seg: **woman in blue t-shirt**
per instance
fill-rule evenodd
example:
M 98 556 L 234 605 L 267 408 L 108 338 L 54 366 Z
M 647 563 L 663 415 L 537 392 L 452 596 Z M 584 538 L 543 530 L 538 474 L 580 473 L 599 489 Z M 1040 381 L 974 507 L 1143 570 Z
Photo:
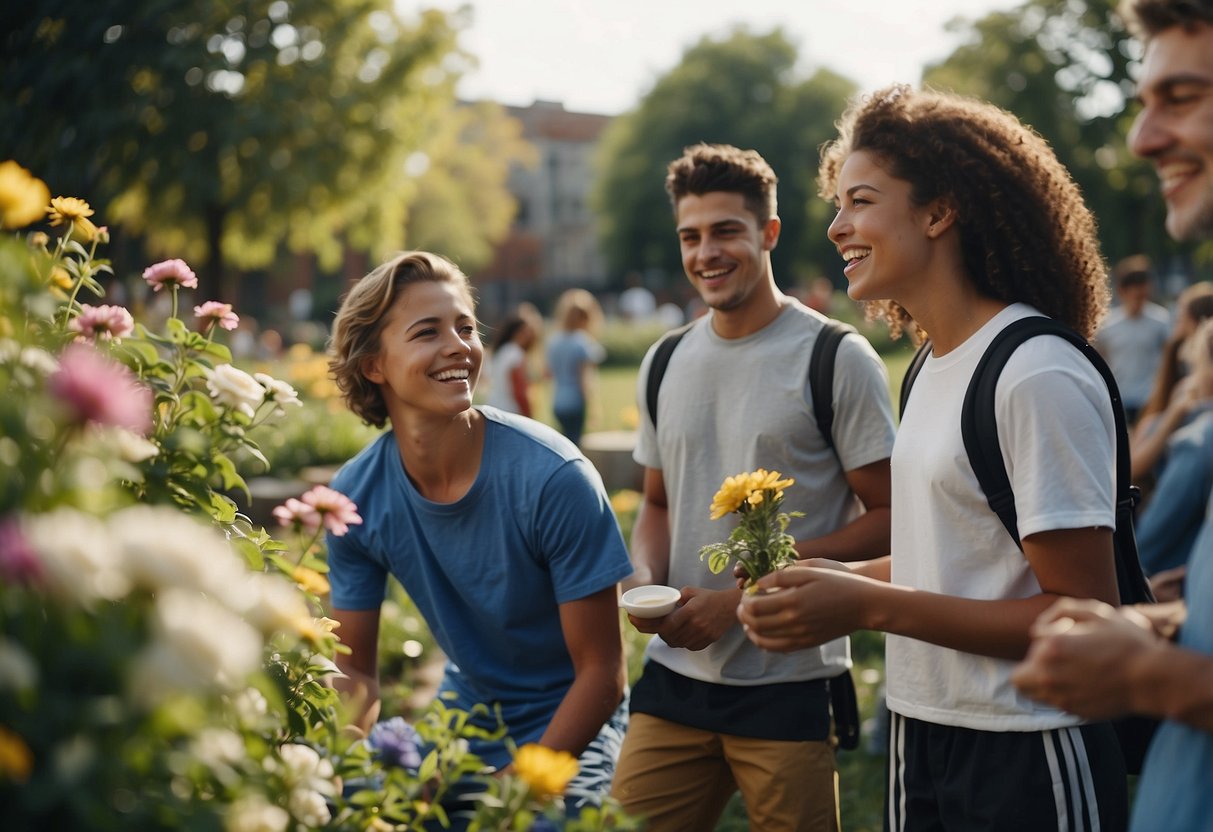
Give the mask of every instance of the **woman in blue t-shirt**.
M 592 335 L 600 325 L 602 315 L 600 306 L 588 291 L 581 289 L 570 289 L 563 293 L 557 302 L 555 316 L 560 330 L 548 341 L 546 352 L 548 371 L 553 383 L 553 412 L 562 432 L 575 444 L 580 444 L 586 421 L 590 382 L 594 368 L 605 359 L 605 351 Z
M 606 795 L 623 727 L 625 676 L 616 583 L 632 572 L 627 553 L 600 478 L 578 450 L 554 430 L 521 416 L 471 404 L 484 357 L 469 281 L 452 262 L 431 253 L 409 252 L 397 256 L 358 281 L 345 298 L 334 322 L 330 368 L 349 408 L 371 425 L 391 428 L 341 468 L 331 485 L 356 503 L 364 522 L 341 537 L 328 536 L 332 612 L 350 654 L 337 656 L 345 690 L 355 694 L 367 715 L 378 711 L 377 647 L 380 610 L 388 574 L 397 578 L 419 609 L 448 660 L 441 691 L 448 706 L 473 711 L 472 722 L 491 732 L 503 721 L 505 737 L 473 739 L 472 751 L 499 771 L 511 763 L 509 744 L 536 743 L 581 756 L 581 772 L 568 789 L 578 802 Z

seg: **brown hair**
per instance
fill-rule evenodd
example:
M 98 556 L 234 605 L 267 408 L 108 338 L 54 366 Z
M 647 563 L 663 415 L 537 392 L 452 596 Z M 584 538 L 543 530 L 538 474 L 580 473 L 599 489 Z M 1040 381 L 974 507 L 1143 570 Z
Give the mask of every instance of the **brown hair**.
M 1190 32 L 1200 24 L 1213 25 L 1213 3 L 1206 0 L 1122 0 L 1117 11 L 1132 33 L 1143 40 L 1147 40 L 1160 33 L 1174 27 L 1179 26 Z
M 348 407 L 366 422 L 376 427 L 383 427 L 388 419 L 388 413 L 379 385 L 366 378 L 362 369 L 365 361 L 378 355 L 381 347 L 381 337 L 390 308 L 410 284 L 421 282 L 451 282 L 464 292 L 470 304 L 474 306 L 474 296 L 468 279 L 454 263 L 439 255 L 421 251 L 412 251 L 398 254 L 363 277 L 347 292 L 336 315 L 329 345 L 329 369 Z
M 1169 403 L 1175 387 L 1183 375 L 1182 349 L 1187 336 L 1176 326 L 1166 344 L 1159 362 L 1150 396 L 1139 415 L 1139 421 L 1148 416 L 1164 411 Z M 1182 291 L 1175 302 L 1175 324 L 1180 324 L 1185 317 L 1191 319 L 1194 329 L 1207 320 L 1213 318 L 1213 284 L 1205 281 L 1191 285 Z
M 964 266 L 981 294 L 1006 302 L 1025 302 L 1091 338 L 1107 308 L 1109 293 L 1093 217 L 1077 186 L 1044 139 L 1010 113 L 986 102 L 897 84 L 854 101 L 837 124 L 839 136 L 823 147 L 818 179 L 819 195 L 833 202 L 840 170 L 847 157 L 858 150 L 872 153 L 891 175 L 910 182 L 912 202 L 922 207 L 941 197 L 951 201 L 956 211 Z M 909 324 L 918 339 L 922 336 L 908 314 L 896 301 L 880 301 L 867 306 L 870 317 L 884 317 L 894 338 Z
M 678 201 L 689 194 L 700 195 L 715 192 L 726 192 L 742 194 L 748 210 L 756 216 L 760 227 L 777 214 L 777 178 L 772 168 L 757 151 L 741 149 L 731 145 L 701 143 L 685 148 L 683 156 L 669 163 L 665 186 L 676 211 Z

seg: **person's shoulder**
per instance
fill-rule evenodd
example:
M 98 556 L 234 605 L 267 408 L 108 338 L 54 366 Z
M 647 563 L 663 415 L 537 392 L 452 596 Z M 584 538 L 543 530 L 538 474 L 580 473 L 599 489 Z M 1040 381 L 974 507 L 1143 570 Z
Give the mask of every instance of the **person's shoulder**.
M 519 454 L 520 461 L 535 462 L 546 460 L 555 465 L 574 459 L 584 458 L 577 446 L 557 430 L 536 420 L 518 414 L 510 413 L 487 405 L 477 408 L 486 421 L 489 430 L 494 431 L 494 441 L 499 442 L 512 454 Z M 515 464 L 513 459 L 509 464 Z
M 330 487 L 348 496 L 364 484 L 368 479 L 377 476 L 376 472 L 382 463 L 384 453 L 388 450 L 395 450 L 394 434 L 391 430 L 387 430 L 364 447 L 353 457 L 341 466 L 331 480 Z

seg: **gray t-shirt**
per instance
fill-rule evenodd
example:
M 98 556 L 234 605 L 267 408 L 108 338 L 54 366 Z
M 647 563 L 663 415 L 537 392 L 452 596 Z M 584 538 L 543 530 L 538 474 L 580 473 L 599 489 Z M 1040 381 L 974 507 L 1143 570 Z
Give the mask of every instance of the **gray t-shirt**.
M 641 465 L 662 471 L 669 504 L 671 532 L 669 584 L 676 587 L 693 586 L 720 590 L 736 586 L 730 569 L 714 576 L 699 556 L 701 546 L 726 539 L 735 524 L 734 516 L 710 521 L 709 505 L 725 477 L 762 467 L 796 479 L 785 495 L 784 511 L 804 511 L 805 517 L 793 519 L 788 531 L 798 540 L 812 539 L 835 530 L 859 515 L 863 508 L 847 484 L 844 472 L 890 457 L 894 432 L 886 369 L 867 340 L 849 335 L 838 347 L 834 384 L 836 457 L 817 429 L 808 381 L 808 366 L 813 346 L 826 318 L 789 297 L 778 317 L 764 329 L 741 339 L 723 339 L 712 330 L 710 314 L 688 332 L 673 353 L 659 392 L 657 432 L 646 415 L 642 418 L 634 458 Z M 743 686 L 831 677 L 849 664 L 849 640 L 841 638 L 824 646 L 788 654 L 768 652 L 753 646 L 736 623 L 720 640 L 700 652 L 670 647 L 657 636 L 650 641 L 646 655 L 677 673 L 703 681 Z M 641 366 L 637 398 L 643 404 L 652 349 Z
M 1122 306 L 1113 309 L 1094 339 L 1094 344 L 1106 360 L 1115 378 L 1125 406 L 1129 408 L 1140 408 L 1148 401 L 1156 372 L 1171 330 L 1170 316 L 1165 308 L 1153 303 L 1147 303 L 1138 317 L 1128 317 Z

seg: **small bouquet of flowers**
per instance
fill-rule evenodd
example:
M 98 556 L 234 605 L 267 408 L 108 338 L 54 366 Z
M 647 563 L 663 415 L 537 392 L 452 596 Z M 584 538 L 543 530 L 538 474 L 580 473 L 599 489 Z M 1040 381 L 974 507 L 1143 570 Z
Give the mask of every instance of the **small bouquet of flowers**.
M 760 468 L 753 472 L 727 477 L 713 499 L 710 518 L 716 520 L 732 513 L 739 514 L 739 522 L 726 541 L 707 545 L 700 549 L 700 559 L 706 558 L 713 574 L 720 574 L 735 558 L 747 575 L 746 587 L 752 587 L 760 577 L 797 561 L 798 555 L 794 547 L 795 539 L 785 531 L 792 517 L 804 516 L 801 512 L 780 512 L 785 490 L 795 483 L 793 479 L 781 479 L 781 473 Z

